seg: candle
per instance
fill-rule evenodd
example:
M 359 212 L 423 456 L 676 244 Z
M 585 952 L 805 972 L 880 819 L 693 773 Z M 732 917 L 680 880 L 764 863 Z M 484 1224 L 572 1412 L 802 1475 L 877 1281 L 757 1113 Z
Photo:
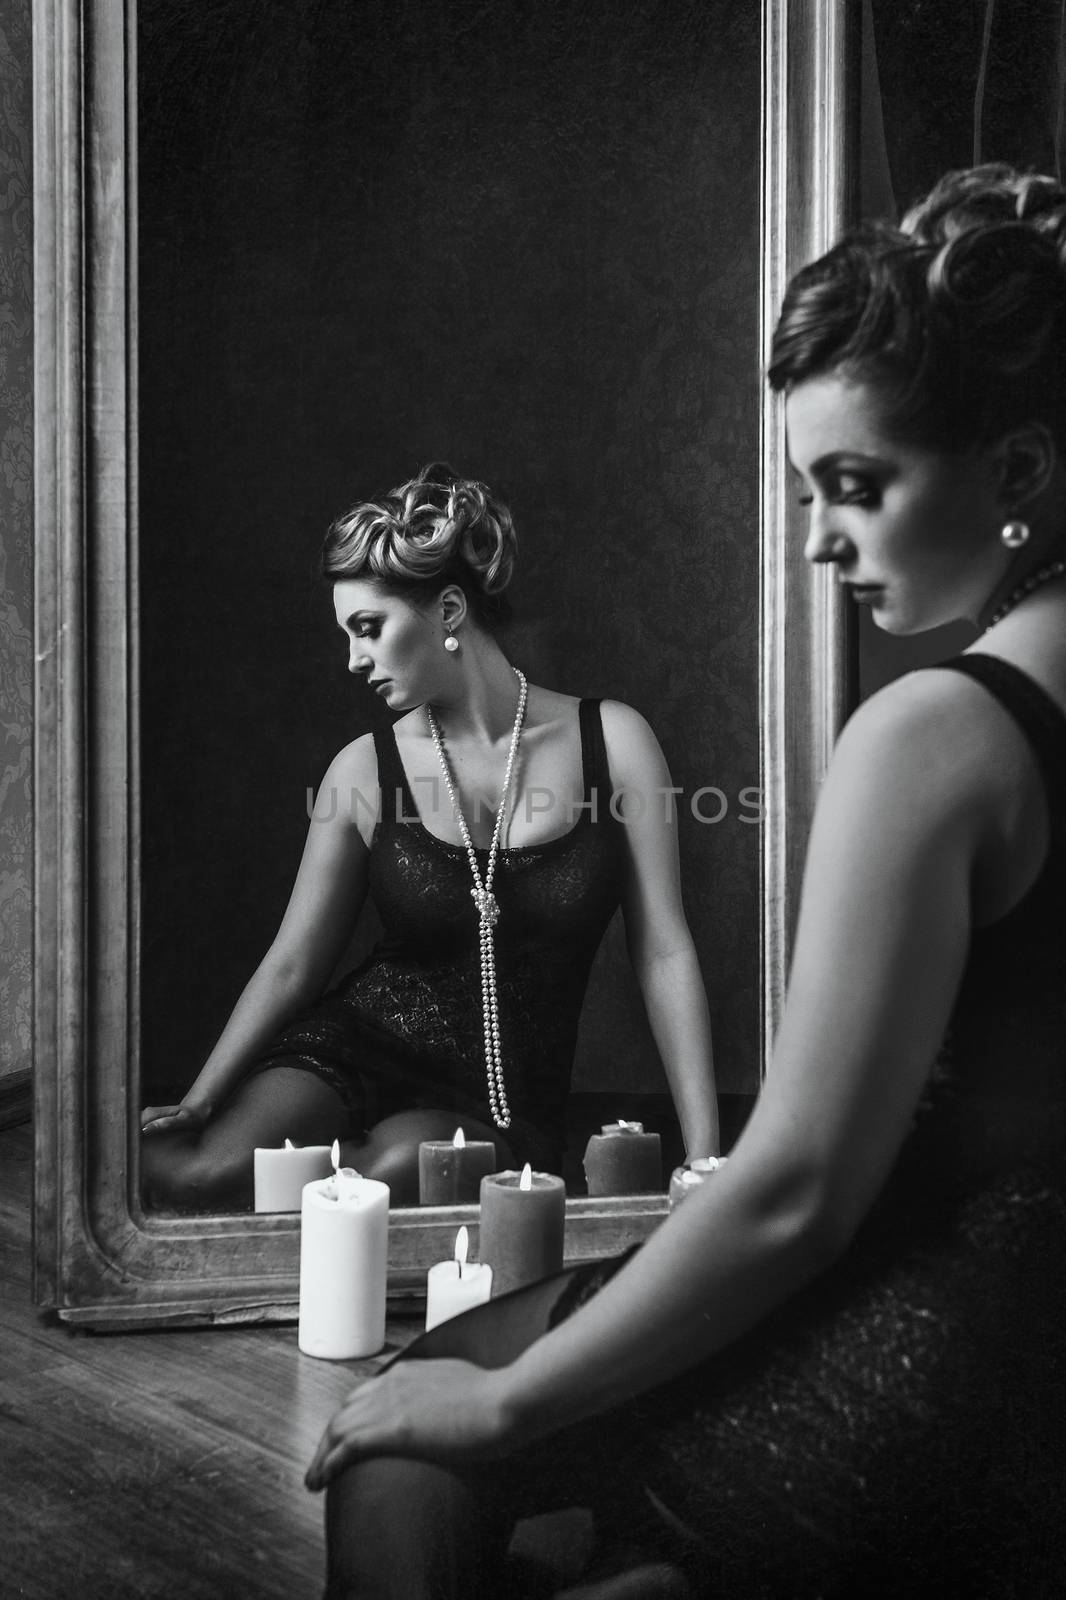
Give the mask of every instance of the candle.
M 316 1357 L 339 1360 L 369 1356 L 381 1350 L 385 1337 L 389 1189 L 385 1184 L 361 1177 L 351 1169 L 338 1169 L 331 1178 L 307 1184 L 302 1192 L 298 1344 L 300 1351 Z M 340 1155 L 335 1143 L 332 1156 L 335 1167 Z
M 597 1196 L 662 1192 L 662 1168 L 660 1138 L 657 1133 L 645 1133 L 642 1123 L 620 1120 L 616 1123 L 603 1125 L 601 1134 L 590 1137 L 584 1156 L 584 1166 L 589 1196 Z
M 440 1262 L 430 1268 L 427 1277 L 426 1330 L 477 1305 L 484 1303 L 490 1298 L 493 1276 L 492 1267 L 485 1263 L 467 1263 L 469 1235 L 467 1227 L 461 1226 L 457 1233 L 453 1260 Z
M 668 1192 L 669 1209 L 673 1209 L 689 1194 L 702 1185 L 708 1175 L 716 1171 L 726 1161 L 727 1157 L 701 1157 L 675 1169 L 671 1176 Z
M 565 1217 L 565 1186 L 561 1178 L 545 1173 L 532 1173 L 528 1162 L 521 1173 L 511 1170 L 483 1177 L 480 1189 L 481 1206 L 479 1259 L 493 1268 L 492 1292 L 495 1296 L 562 1270 Z
M 256 1212 L 282 1212 L 300 1210 L 303 1186 L 307 1183 L 326 1177 L 331 1171 L 330 1149 L 325 1146 L 296 1147 L 287 1138 L 283 1148 L 256 1147 L 254 1151 L 254 1208 Z
M 460 1126 L 451 1141 L 425 1141 L 419 1144 L 419 1173 L 420 1205 L 478 1203 L 481 1178 L 496 1171 L 497 1161 L 495 1147 L 491 1140 L 467 1141 Z

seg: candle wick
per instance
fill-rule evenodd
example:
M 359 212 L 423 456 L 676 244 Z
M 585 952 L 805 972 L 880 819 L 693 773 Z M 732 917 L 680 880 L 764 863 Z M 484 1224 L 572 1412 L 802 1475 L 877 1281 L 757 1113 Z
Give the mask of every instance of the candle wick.
M 458 1274 L 459 1281 L 461 1280 L 463 1275 L 463 1264 L 462 1260 L 457 1260 Z

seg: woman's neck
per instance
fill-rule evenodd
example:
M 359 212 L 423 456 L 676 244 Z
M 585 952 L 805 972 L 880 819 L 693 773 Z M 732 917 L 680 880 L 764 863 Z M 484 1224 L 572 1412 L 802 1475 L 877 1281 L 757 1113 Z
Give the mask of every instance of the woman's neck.
M 1034 540 L 1032 549 L 1028 545 L 1010 565 L 1000 581 L 985 601 L 974 620 L 978 628 L 983 632 L 1000 620 L 1050 580 L 1054 579 L 1066 557 L 1066 541 L 1057 533 L 1054 538 Z
M 431 704 L 444 735 L 452 741 L 467 740 L 489 745 L 510 739 L 518 701 L 518 683 L 514 669 L 494 639 L 468 632 L 463 641 L 461 659 L 455 662 L 456 671 L 449 675 L 449 683 L 432 697 Z

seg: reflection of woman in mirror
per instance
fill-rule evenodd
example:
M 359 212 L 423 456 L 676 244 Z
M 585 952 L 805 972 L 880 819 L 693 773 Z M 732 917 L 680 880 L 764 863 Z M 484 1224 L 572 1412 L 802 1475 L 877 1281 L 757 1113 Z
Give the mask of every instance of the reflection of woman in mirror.
M 491 1568 L 518 1513 L 566 1500 L 612 1508 L 690 1579 L 689 1594 L 784 1596 L 1053 1594 L 1060 1590 L 1066 1554 L 1061 1498 L 1066 1459 L 1066 821 L 1066 187 L 999 167 L 949 176 L 903 224 L 856 232 L 792 281 L 776 333 L 770 379 L 786 397 L 789 451 L 811 512 L 806 556 L 828 566 L 885 631 L 906 636 L 966 617 L 984 631 L 965 654 L 903 677 L 860 706 L 841 737 L 816 808 L 785 1013 L 765 1088 L 731 1159 L 627 1259 L 554 1279 L 440 1326 L 383 1376 L 359 1387 L 331 1423 L 308 1478 L 314 1488 L 329 1480 L 330 1595 L 399 1596 L 445 1595 L 493 1592 Z
M 506 659 L 493 630 L 505 616 L 516 543 L 509 511 L 482 485 L 429 466 L 379 503 L 362 504 L 332 526 L 322 558 L 351 665 L 400 717 L 391 730 L 355 740 L 336 756 L 320 789 L 291 900 L 273 944 L 241 996 L 216 1046 L 180 1106 L 147 1108 L 142 1160 L 146 1193 L 162 1205 L 214 1209 L 251 1204 L 254 1147 L 343 1141 L 344 1161 L 390 1185 L 394 1205 L 417 1201 L 417 1148 L 424 1139 L 449 1139 L 460 1121 L 467 1138 L 494 1138 L 501 1168 L 530 1160 L 540 1170 L 560 1170 L 577 1025 L 592 960 L 613 911 L 623 905 L 628 944 L 672 1090 L 689 1158 L 716 1152 L 718 1135 L 708 1015 L 698 963 L 682 908 L 669 773 L 654 735 L 640 714 L 618 702 L 583 700 L 532 685 Z M 385 937 L 364 963 L 323 996 L 368 893 L 384 923 Z

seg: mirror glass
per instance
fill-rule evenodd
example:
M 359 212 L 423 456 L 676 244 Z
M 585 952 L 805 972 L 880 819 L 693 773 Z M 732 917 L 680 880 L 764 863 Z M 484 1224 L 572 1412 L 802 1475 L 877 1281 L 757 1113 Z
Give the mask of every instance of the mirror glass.
M 649 718 L 670 764 L 677 800 L 685 904 L 711 1001 L 719 1088 L 725 1097 L 754 1095 L 759 1074 L 758 383 L 760 92 L 760 8 L 690 0 L 538 0 L 404 0 L 294 0 L 268 7 L 241 0 L 138 0 L 137 17 L 136 355 L 139 493 L 140 1045 L 142 1103 L 169 1103 L 186 1091 L 277 928 L 301 854 L 311 796 L 335 751 L 388 716 L 353 677 L 315 562 L 330 520 L 439 459 L 492 486 L 512 508 L 519 541 L 513 619 L 501 642 L 532 681 L 567 693 L 623 699 Z M 580 1194 L 583 1141 L 602 1121 L 635 1116 L 663 1129 L 666 1160 L 681 1157 L 665 1084 L 616 920 L 596 960 L 574 1063 L 568 1187 Z M 378 933 L 370 908 L 354 931 L 344 968 L 362 959 Z

